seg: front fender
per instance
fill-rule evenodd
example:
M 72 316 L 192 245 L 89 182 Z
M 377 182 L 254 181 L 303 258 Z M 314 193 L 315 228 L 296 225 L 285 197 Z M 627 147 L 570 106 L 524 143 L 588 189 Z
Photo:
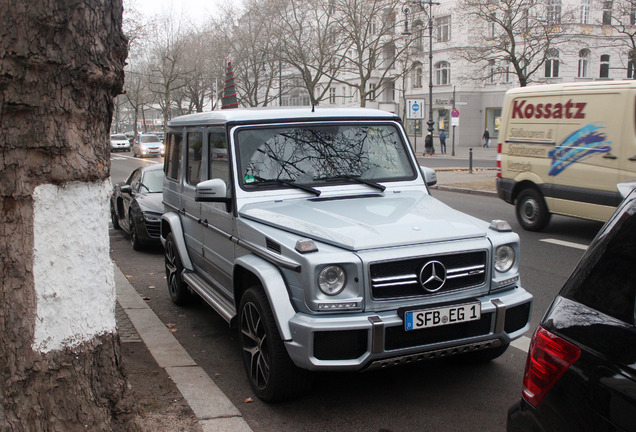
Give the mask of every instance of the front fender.
M 166 213 L 162 215 L 161 226 L 161 232 L 160 236 L 161 242 L 165 249 L 166 238 L 169 233 L 172 232 L 175 240 L 180 259 L 184 269 L 192 271 L 194 270 L 193 266 L 188 254 L 184 238 L 184 236 L 180 218 L 178 214 L 174 213 Z
M 289 322 L 296 313 L 291 303 L 285 282 L 278 268 L 266 261 L 254 255 L 245 255 L 235 260 L 235 267 L 238 266 L 242 267 L 254 274 L 259 280 L 268 298 L 280 335 L 283 340 L 291 340 L 292 338 Z

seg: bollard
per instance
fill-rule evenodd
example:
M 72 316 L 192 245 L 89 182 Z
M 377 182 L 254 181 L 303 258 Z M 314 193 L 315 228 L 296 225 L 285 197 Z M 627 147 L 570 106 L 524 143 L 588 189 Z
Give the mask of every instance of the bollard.
M 473 148 L 469 148 L 469 173 L 472 174 L 473 172 Z

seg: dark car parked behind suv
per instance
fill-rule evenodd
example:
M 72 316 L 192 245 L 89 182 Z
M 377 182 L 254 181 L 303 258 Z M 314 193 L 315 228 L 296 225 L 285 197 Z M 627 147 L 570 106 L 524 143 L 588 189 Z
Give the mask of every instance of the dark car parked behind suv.
M 159 233 L 161 216 L 164 211 L 162 200 L 162 190 L 164 177 L 163 164 L 154 164 L 137 168 L 131 173 L 126 181 L 115 185 L 111 199 L 111 218 L 114 229 L 121 228 L 130 235 L 132 245 L 134 250 L 139 250 L 150 244 L 160 244 L 160 238 Z
M 636 431 L 636 183 L 618 185 L 626 198 L 611 218 L 601 230 L 545 315 L 532 340 L 523 381 L 522 400 L 509 409 L 507 428 L 509 432 L 528 431 Z

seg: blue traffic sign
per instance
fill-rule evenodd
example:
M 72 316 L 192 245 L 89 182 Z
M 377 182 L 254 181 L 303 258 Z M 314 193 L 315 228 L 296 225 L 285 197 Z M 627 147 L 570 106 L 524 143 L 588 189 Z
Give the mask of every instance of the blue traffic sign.
M 419 104 L 415 103 L 411 106 L 411 109 L 414 111 L 418 111 L 419 109 Z

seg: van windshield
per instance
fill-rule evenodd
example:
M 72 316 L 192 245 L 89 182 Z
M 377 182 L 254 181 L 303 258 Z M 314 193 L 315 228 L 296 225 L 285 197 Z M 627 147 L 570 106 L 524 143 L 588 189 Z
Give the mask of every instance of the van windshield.
M 241 128 L 236 135 L 239 160 L 239 171 L 243 186 L 252 187 L 275 184 L 279 187 L 286 187 L 282 180 L 299 184 L 322 185 L 329 183 L 349 183 L 357 178 L 371 182 L 406 180 L 414 178 L 416 174 L 398 128 L 392 124 L 326 124 L 322 123 L 280 127 Z

